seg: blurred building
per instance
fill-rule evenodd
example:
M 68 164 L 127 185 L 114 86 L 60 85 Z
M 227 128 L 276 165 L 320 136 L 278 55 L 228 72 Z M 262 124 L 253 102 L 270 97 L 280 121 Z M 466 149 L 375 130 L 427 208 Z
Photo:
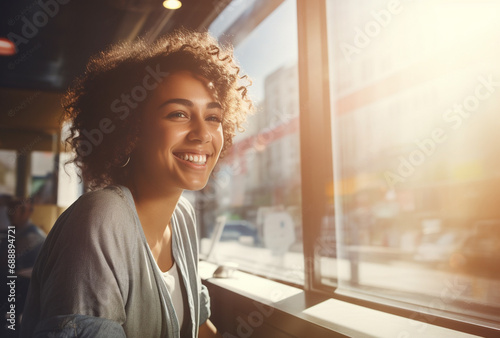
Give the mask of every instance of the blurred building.
M 297 65 L 293 65 L 288 67 L 283 67 L 277 70 L 268 76 L 265 81 L 265 103 L 264 108 L 266 120 L 266 126 L 262 131 L 267 129 L 271 132 L 265 153 L 265 172 L 263 175 L 266 184 L 279 188 L 298 184 L 300 181 L 300 149 L 298 123 L 299 107 L 298 72 Z

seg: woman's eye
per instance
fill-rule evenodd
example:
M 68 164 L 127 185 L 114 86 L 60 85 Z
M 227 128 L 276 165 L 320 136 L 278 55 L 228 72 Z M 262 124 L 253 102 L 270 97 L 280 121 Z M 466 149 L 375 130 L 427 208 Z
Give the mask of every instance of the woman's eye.
M 188 116 L 183 112 L 177 111 L 175 112 L 173 112 L 167 115 L 167 118 L 183 118 Z
M 215 116 L 211 116 L 207 117 L 207 121 L 215 122 L 219 123 L 223 122 L 222 121 L 221 117 L 217 116 L 213 115 Z

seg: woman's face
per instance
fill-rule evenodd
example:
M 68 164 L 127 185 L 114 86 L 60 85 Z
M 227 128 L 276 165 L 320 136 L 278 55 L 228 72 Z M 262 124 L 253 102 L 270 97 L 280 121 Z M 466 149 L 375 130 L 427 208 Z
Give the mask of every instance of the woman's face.
M 132 155 L 134 170 L 134 175 L 139 175 L 141 184 L 151 184 L 152 188 L 200 190 L 204 187 L 218 159 L 223 145 L 222 112 L 221 105 L 216 101 L 207 86 L 207 81 L 202 78 L 194 77 L 190 72 L 180 71 L 168 75 L 150 95 L 144 105 L 142 129 L 138 146 Z

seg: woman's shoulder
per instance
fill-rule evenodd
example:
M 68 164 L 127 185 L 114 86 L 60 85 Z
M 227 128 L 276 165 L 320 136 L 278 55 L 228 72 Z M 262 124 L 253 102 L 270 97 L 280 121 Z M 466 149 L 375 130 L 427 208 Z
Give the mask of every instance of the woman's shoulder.
M 125 193 L 119 186 L 109 186 L 101 189 L 88 192 L 85 193 L 76 200 L 70 207 L 70 211 L 80 210 L 89 213 L 101 212 L 107 214 L 115 212 L 122 212 L 130 209 Z
M 54 227 L 70 227 L 77 231 L 81 228 L 85 232 L 89 231 L 93 232 L 112 231 L 117 227 L 125 227 L 134 225 L 134 213 L 127 199 L 125 191 L 121 188 L 117 186 L 110 186 L 105 188 L 85 193 L 77 200 L 60 216 Z
M 126 207 L 127 205 L 125 193 L 119 186 L 108 186 L 101 189 L 88 192 L 79 197 L 77 201 L 73 204 L 75 207 L 94 208 L 98 208 L 100 209 L 105 207 L 110 208 L 115 208 Z

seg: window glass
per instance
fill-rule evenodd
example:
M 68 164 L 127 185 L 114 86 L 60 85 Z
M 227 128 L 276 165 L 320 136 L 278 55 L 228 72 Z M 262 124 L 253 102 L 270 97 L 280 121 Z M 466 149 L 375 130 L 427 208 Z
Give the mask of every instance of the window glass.
M 235 55 L 245 73 L 252 77 L 253 83 L 249 90 L 257 109 L 256 114 L 250 117 L 244 133 L 236 137 L 231 151 L 220 161 L 208 186 L 198 194 L 196 202 L 201 230 L 201 252 L 209 255 L 209 259 L 221 264 L 235 264 L 241 269 L 274 278 L 300 283 L 304 281 L 301 224 L 301 193 L 298 115 L 299 111 L 298 90 L 296 10 L 295 1 L 289 0 L 284 2 L 271 13 L 235 47 Z
M 226 8 L 223 1 L 218 2 L 215 8 L 221 12 L 219 14 L 216 18 L 211 24 L 209 28 L 210 32 L 215 36 L 220 36 L 232 25 L 241 17 L 239 16 L 243 14 L 255 4 L 257 0 L 231 0 Z
M 54 170 L 55 156 L 53 152 L 33 151 L 31 154 L 31 179 L 30 196 L 33 197 L 36 203 L 45 204 L 56 204 L 56 198 L 57 176 Z
M 84 186 L 83 181 L 79 176 L 80 170 L 74 163 L 70 162 L 74 157 L 74 152 L 65 152 L 64 149 L 58 155 L 59 166 L 58 171 L 57 204 L 58 206 L 64 208 L 68 207 L 82 195 L 84 191 Z M 65 141 L 70 133 L 70 123 L 67 122 L 62 125 L 60 140 L 62 145 L 65 145 Z
M 83 182 L 78 175 L 79 171 L 75 164 L 71 163 L 66 164 L 69 160 L 73 158 L 73 154 L 66 152 L 61 152 L 59 155 L 59 164 L 57 200 L 57 205 L 64 208 L 68 207 L 80 197 L 83 193 L 84 188 L 83 186 Z
M 16 161 L 17 157 L 16 155 L 16 151 L 12 150 L 0 150 L 0 195 L 9 195 L 13 196 L 15 194 L 16 172 Z
M 498 131 L 500 127 L 500 46 L 496 43 L 500 38 L 500 1 L 444 0 L 399 1 L 375 0 L 359 2 L 333 0 L 328 2 L 328 35 L 330 63 L 334 173 L 332 213 L 325 222 L 329 229 L 336 225 L 335 275 L 338 279 L 338 291 L 362 293 L 418 305 L 418 313 L 443 311 L 456 316 L 466 315 L 499 327 L 500 281 L 500 208 L 496 205 L 500 197 L 500 173 Z M 333 281 L 331 269 L 326 264 L 321 272 L 324 284 Z M 335 258 L 324 254 L 323 259 L 327 262 Z

